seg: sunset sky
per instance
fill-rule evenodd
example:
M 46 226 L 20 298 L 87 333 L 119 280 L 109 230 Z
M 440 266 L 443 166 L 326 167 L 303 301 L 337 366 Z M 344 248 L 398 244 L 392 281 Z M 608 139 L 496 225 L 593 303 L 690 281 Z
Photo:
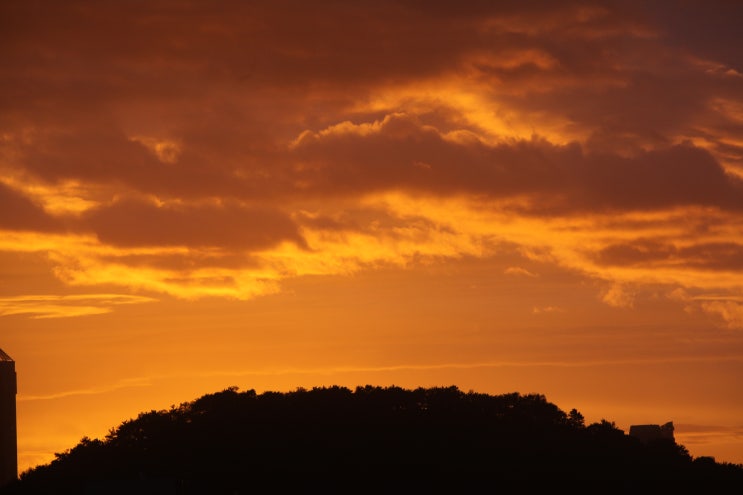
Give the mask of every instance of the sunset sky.
M 29 1 L 0 2 L 0 347 L 17 362 L 19 471 L 48 461 L 86 436 L 97 438 L 142 411 L 164 409 L 231 386 L 263 392 L 336 385 L 451 386 L 486 393 L 539 393 L 565 411 L 576 407 L 590 423 L 606 419 L 628 432 L 630 424 L 674 422 L 676 439 L 694 456 L 711 455 L 718 461 L 743 463 L 743 34 L 743 3 L 728 1 L 318 1 Z

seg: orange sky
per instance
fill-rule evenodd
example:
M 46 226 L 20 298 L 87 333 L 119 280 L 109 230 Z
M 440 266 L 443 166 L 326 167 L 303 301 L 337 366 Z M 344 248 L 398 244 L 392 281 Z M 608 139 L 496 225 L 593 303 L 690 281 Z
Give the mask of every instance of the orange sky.
M 46 462 L 84 437 L 99 437 L 140 412 L 169 407 L 230 386 L 260 391 L 331 385 L 457 386 L 487 393 L 542 393 L 566 412 L 575 406 L 590 422 L 608 419 L 627 432 L 631 424 L 675 422 L 677 439 L 695 456 L 712 455 L 719 461 L 743 463 L 743 71 L 740 58 L 742 6 L 729 2 L 455 2 L 397 1 L 321 2 L 43 1 L 0 4 L 0 347 L 15 359 L 18 376 L 19 469 Z

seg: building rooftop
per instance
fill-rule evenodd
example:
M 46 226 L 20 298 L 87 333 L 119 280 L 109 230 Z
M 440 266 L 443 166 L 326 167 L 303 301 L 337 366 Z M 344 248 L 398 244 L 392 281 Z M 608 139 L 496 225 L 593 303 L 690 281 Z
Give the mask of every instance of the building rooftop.
M 13 359 L 8 355 L 1 349 L 0 350 L 0 362 L 4 361 L 8 361 L 13 362 Z

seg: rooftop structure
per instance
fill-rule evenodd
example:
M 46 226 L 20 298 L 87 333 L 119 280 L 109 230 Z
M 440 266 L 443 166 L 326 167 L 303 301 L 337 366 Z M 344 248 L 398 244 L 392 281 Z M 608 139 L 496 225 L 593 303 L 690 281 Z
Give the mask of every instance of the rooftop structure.
M 645 443 L 661 439 L 675 441 L 674 434 L 674 427 L 672 422 L 668 422 L 662 425 L 653 424 L 639 425 L 634 425 L 630 426 L 629 435 L 638 439 Z
M 16 418 L 16 402 L 17 384 L 15 368 L 15 362 L 4 351 L 0 350 L 0 488 L 17 479 L 17 441 Z

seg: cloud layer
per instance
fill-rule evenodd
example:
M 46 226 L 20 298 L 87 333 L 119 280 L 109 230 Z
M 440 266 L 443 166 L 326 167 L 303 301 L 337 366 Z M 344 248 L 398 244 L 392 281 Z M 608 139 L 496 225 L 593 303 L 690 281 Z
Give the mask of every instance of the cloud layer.
M 74 2 L 8 2 L 1 7 L 0 117 L 0 250 L 43 254 L 52 262 L 55 275 L 69 285 L 111 286 L 184 297 L 218 296 L 247 298 L 280 290 L 284 278 L 312 274 L 342 274 L 386 264 L 406 266 L 414 259 L 454 259 L 465 256 L 498 257 L 501 245 L 516 246 L 524 259 L 556 264 L 604 284 L 600 296 L 607 304 L 629 307 L 650 283 L 684 307 L 702 311 L 734 328 L 743 327 L 741 297 L 743 293 L 743 68 L 729 48 L 743 41 L 730 21 L 743 13 L 730 3 L 684 3 L 687 14 L 664 15 L 641 2 L 468 2 L 462 6 L 424 2 L 213 2 L 208 4 L 159 1 L 131 4 Z

